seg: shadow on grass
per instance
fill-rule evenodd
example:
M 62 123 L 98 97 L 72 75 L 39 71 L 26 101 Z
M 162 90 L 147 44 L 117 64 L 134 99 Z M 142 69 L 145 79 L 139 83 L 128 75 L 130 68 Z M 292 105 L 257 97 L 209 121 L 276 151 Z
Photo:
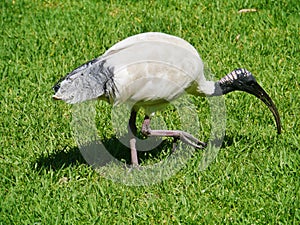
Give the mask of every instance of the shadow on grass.
M 69 167 L 70 166 L 75 166 L 79 164 L 87 164 L 82 156 L 78 147 L 69 148 L 67 145 L 64 149 L 60 150 L 59 149 L 52 153 L 44 154 L 39 157 L 35 162 L 34 164 L 36 169 L 39 170 L 43 169 L 50 170 L 58 170 Z
M 131 164 L 131 157 L 129 148 L 123 144 L 125 140 L 129 143 L 129 139 L 126 140 L 126 137 L 123 137 L 121 142 L 117 137 L 111 137 L 113 138 L 101 140 L 101 143 L 99 142 L 90 143 L 85 146 L 80 147 L 82 148 L 76 147 L 71 148 L 68 146 L 66 146 L 62 149 L 57 149 L 55 152 L 41 155 L 34 163 L 34 167 L 38 170 L 44 169 L 49 170 L 58 170 L 82 164 L 91 165 L 85 160 L 94 157 L 93 160 L 96 160 L 97 166 L 104 166 L 112 161 L 111 160 L 107 160 L 106 155 L 109 155 L 115 159 L 129 165 Z M 154 149 L 147 151 L 138 151 L 138 158 L 140 162 L 145 161 L 151 158 L 159 158 L 161 154 L 172 148 L 172 142 L 169 140 L 159 140 L 157 145 Z M 103 157 L 103 159 L 96 159 L 97 155 Z M 137 147 L 139 150 L 139 143 L 137 143 Z M 153 139 L 152 141 L 158 141 Z M 101 147 L 99 150 L 99 145 Z
M 248 143 L 253 143 L 254 141 L 253 137 L 245 135 L 237 134 L 227 134 L 229 135 L 225 135 L 221 146 L 221 150 L 223 148 L 239 145 L 239 143 L 240 141 L 245 142 L 245 140 L 250 142 Z
M 225 135 L 222 143 L 221 148 L 225 148 L 233 145 L 235 141 L 236 138 L 230 135 L 231 136 Z
M 43 169 L 50 170 L 58 170 L 82 164 L 91 165 L 85 159 L 89 158 L 93 158 L 93 160 L 97 160 L 97 166 L 104 166 L 112 161 L 111 158 L 113 158 L 129 165 L 131 164 L 131 160 L 130 149 L 122 143 L 129 143 L 128 135 L 120 138 L 113 137 L 108 139 L 101 140 L 101 143 L 90 143 L 89 145 L 83 146 L 80 149 L 77 147 L 70 148 L 69 146 L 66 146 L 62 149 L 58 149 L 54 152 L 49 154 L 43 154 L 35 161 L 34 165 L 37 170 Z M 159 158 L 166 157 L 165 155 L 171 155 L 172 143 L 171 139 L 167 139 L 163 140 L 155 138 L 148 138 L 147 141 L 140 139 L 137 143 L 137 149 L 145 149 L 146 145 L 156 145 L 156 147 L 150 150 L 146 151 L 138 151 L 138 156 L 139 162 L 147 161 L 150 158 L 155 160 Z M 233 145 L 236 140 L 246 138 L 242 137 L 231 136 L 225 135 L 224 139 L 221 144 L 221 148 L 224 148 Z M 106 151 L 104 152 L 99 152 L 99 148 L 100 144 L 102 146 L 100 150 Z M 103 156 L 103 159 L 97 159 L 97 156 Z M 140 145 L 144 142 L 144 146 Z M 222 140 L 215 140 L 218 142 Z M 109 156 L 105 158 L 108 154 Z

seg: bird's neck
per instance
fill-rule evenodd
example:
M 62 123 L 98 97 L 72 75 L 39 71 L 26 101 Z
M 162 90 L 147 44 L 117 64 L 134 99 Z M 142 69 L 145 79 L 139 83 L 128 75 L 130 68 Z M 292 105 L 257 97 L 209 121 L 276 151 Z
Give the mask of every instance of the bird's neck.
M 244 85 L 245 86 L 250 82 L 256 82 L 255 78 L 253 76 L 250 72 L 245 69 L 241 68 L 234 70 L 215 83 L 214 92 L 211 96 L 218 96 L 226 94 L 230 92 L 239 90 L 244 91 L 245 91 Z
M 200 96 L 218 96 L 216 95 L 215 95 L 216 89 L 216 82 L 210 81 L 203 81 L 199 83 L 198 89 L 198 93 Z
M 203 84 L 199 86 L 198 89 L 198 94 L 201 96 L 209 96 L 207 97 L 219 96 L 224 95 L 230 92 L 234 91 L 234 89 L 231 83 L 229 82 L 223 82 L 219 81 L 215 82 L 211 81 L 207 81 L 204 83 L 200 83 Z
M 237 69 L 228 74 L 218 81 L 214 83 L 214 91 L 212 95 L 213 96 L 217 96 L 224 95 L 230 92 L 235 91 L 240 89 L 238 88 L 240 84 L 242 79 L 246 79 L 252 74 L 248 75 L 249 72 L 243 69 Z
M 219 81 L 218 81 L 214 83 L 214 90 L 212 94 L 209 96 L 219 96 L 224 95 L 230 92 L 234 91 L 234 90 L 231 85 L 230 83 L 223 83 Z

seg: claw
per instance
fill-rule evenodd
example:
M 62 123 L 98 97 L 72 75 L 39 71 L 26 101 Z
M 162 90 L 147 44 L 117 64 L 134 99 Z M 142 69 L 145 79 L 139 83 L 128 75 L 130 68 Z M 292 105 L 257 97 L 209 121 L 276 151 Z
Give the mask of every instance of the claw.
M 194 147 L 195 148 L 202 149 L 206 147 L 208 145 L 204 142 L 202 142 L 200 141 L 192 135 L 186 132 L 182 131 L 180 132 L 180 137 L 181 141 L 185 142 L 185 143 L 190 145 Z

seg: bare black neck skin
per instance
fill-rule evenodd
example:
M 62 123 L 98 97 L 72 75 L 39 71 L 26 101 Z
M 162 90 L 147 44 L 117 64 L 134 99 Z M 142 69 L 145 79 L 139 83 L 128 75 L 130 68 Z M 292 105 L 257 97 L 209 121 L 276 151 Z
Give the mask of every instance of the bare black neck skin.
M 214 92 L 211 96 L 218 96 L 226 94 L 233 91 L 241 91 L 246 92 L 255 96 L 266 104 L 272 113 L 275 119 L 277 127 L 277 131 L 279 135 L 281 132 L 281 122 L 279 114 L 277 109 L 274 103 L 270 97 L 265 91 L 257 82 L 253 75 L 248 71 L 244 69 L 237 69 L 232 72 L 224 77 L 220 80 L 215 83 L 215 88 Z
M 211 96 L 217 96 L 224 95 L 230 92 L 239 90 L 240 91 L 244 91 L 248 92 L 249 87 L 255 86 L 257 84 L 256 80 L 252 74 L 248 71 L 244 69 L 236 69 L 215 83 L 215 88 L 214 92 Z

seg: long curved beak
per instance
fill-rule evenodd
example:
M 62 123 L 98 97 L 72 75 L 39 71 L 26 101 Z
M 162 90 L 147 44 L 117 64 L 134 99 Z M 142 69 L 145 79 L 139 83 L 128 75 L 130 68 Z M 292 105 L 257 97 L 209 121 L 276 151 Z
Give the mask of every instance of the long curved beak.
M 279 114 L 277 109 L 275 105 L 270 97 L 265 91 L 257 82 L 253 82 L 252 84 L 246 87 L 244 87 L 243 91 L 244 91 L 253 95 L 254 95 L 266 104 L 272 113 L 275 118 L 277 129 L 277 133 L 280 134 L 281 132 L 281 122 Z

